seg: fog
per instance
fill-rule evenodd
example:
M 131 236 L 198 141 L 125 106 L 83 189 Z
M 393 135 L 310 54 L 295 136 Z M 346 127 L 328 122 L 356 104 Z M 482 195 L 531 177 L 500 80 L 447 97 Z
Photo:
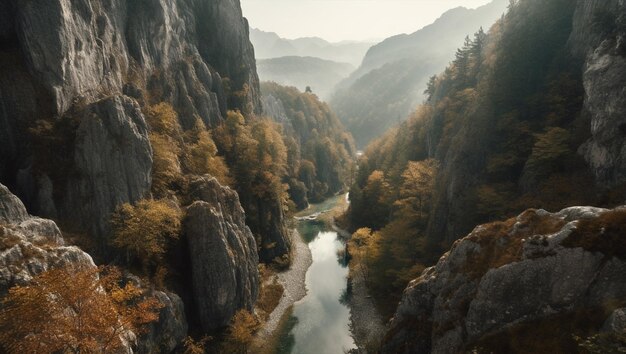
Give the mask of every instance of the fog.
M 335 42 L 346 40 L 375 41 L 400 33 L 411 33 L 432 22 L 448 9 L 460 6 L 474 8 L 486 4 L 490 0 L 240 0 L 244 16 L 248 18 L 251 26 L 267 31 L 275 32 L 284 38 L 313 37 L 319 37 Z

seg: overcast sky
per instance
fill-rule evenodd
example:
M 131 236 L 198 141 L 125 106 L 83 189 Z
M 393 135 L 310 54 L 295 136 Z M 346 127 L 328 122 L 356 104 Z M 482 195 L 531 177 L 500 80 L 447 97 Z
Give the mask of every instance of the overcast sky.
M 474 8 L 490 2 L 490 0 L 240 0 L 244 16 L 248 18 L 251 26 L 266 31 L 275 32 L 285 38 L 292 38 L 312 36 L 320 37 L 334 42 L 344 40 L 360 40 L 381 39 L 400 33 L 411 33 L 432 22 L 448 9 L 460 6 Z

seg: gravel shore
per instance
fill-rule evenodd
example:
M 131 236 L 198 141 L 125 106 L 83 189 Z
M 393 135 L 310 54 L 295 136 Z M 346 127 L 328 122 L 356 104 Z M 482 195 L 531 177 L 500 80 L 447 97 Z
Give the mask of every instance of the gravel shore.
M 270 338 L 273 334 L 280 322 L 286 310 L 305 296 L 307 291 L 305 283 L 306 273 L 312 262 L 312 258 L 311 251 L 295 228 L 292 232 L 293 251 L 292 264 L 288 270 L 278 274 L 278 281 L 284 288 L 284 293 L 278 305 L 270 315 L 259 335 L 260 339 Z

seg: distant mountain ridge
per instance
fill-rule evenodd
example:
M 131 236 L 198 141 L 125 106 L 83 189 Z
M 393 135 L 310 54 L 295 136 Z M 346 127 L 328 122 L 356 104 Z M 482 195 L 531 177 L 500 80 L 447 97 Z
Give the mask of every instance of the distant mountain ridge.
M 360 66 L 354 75 L 355 79 L 372 70 L 381 67 L 385 64 L 408 58 L 423 60 L 429 59 L 438 60 L 445 59 L 445 63 L 439 64 L 443 69 L 453 57 L 454 50 L 460 46 L 467 35 L 471 35 L 481 27 L 488 29 L 496 20 L 502 16 L 508 4 L 508 0 L 495 0 L 490 3 L 474 9 L 459 7 L 448 10 L 432 23 L 411 34 L 399 34 L 388 38 L 369 48 Z M 438 44 L 433 47 L 433 43 Z
M 257 59 L 267 59 L 288 56 L 315 57 L 327 60 L 338 62 L 348 63 L 356 67 L 360 65 L 365 54 L 374 43 L 372 42 L 344 41 L 336 43 L 332 43 L 318 37 L 306 37 L 294 39 L 286 39 L 273 32 L 267 32 L 254 28 L 250 28 L 250 39 L 255 49 L 255 55 Z
M 349 75 L 356 68 L 352 65 L 347 63 L 341 63 L 314 57 L 287 56 L 278 58 L 266 59 L 257 60 L 257 69 L 259 76 L 262 81 L 272 81 L 283 85 L 296 87 L 302 91 L 308 86 L 323 100 L 328 99 L 332 93 L 336 84 Z

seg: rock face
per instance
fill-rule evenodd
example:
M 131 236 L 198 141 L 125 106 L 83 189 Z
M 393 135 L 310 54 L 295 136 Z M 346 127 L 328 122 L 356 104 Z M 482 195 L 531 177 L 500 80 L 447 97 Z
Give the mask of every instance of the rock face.
M 111 214 L 118 205 L 148 197 L 150 192 L 152 163 L 152 151 L 148 137 L 148 128 L 138 104 L 133 100 L 125 96 L 115 96 L 90 105 L 82 112 L 75 142 L 74 163 L 77 170 L 78 179 L 70 179 L 66 188 L 69 191 L 66 204 L 63 208 L 63 219 L 71 219 L 73 215 L 80 215 L 81 226 L 101 238 L 101 247 L 107 246 L 108 222 Z
M 67 267 L 77 270 L 96 267 L 91 256 L 75 246 L 65 246 L 64 240 L 58 227 L 53 221 L 28 215 L 22 202 L 4 186 L 0 184 L 0 297 L 4 296 L 13 285 L 26 285 L 39 273 L 58 267 Z M 161 310 L 159 321 L 151 325 L 149 332 L 138 339 L 138 352 L 170 352 L 182 342 L 188 332 L 183 304 L 180 298 L 175 294 L 158 291 L 151 292 L 164 306 Z M 133 349 L 129 343 L 124 353 L 132 353 Z
M 549 213 L 543 210 L 529 210 L 511 220 L 478 226 L 469 235 L 455 243 L 450 251 L 443 256 L 435 266 L 427 269 L 405 289 L 401 303 L 389 325 L 383 348 L 383 353 L 447 353 L 468 351 L 478 347 L 496 351 L 519 352 L 515 344 L 533 336 L 563 340 L 558 348 L 564 349 L 582 322 L 575 322 L 582 316 L 587 330 L 599 331 L 611 313 L 626 303 L 626 253 L 614 250 L 622 247 L 623 224 L 626 219 L 626 208 L 610 210 L 587 207 L 572 207 L 556 213 Z M 615 322 L 619 322 L 619 314 L 614 314 Z M 543 343 L 545 349 L 549 344 L 548 340 Z
M 179 296 L 173 293 L 160 291 L 155 291 L 151 294 L 164 306 L 159 313 L 159 320 L 149 325 L 149 329 L 147 333 L 140 336 L 137 341 L 137 353 L 172 353 L 183 341 L 187 335 L 188 326 L 186 320 L 184 306 L 183 302 Z
M 624 99 L 626 95 L 626 3 L 617 0 L 607 1 L 579 1 L 575 15 L 573 32 L 571 41 L 575 52 L 586 59 L 585 70 L 583 78 L 585 91 L 584 113 L 589 115 L 591 120 L 591 139 L 581 147 L 581 151 L 588 162 L 598 181 L 604 185 L 611 186 L 621 183 L 626 177 L 626 144 L 624 143 L 626 135 L 626 103 Z M 601 15 L 605 22 L 599 30 L 597 21 Z
M 261 112 L 253 47 L 248 38 L 248 24 L 242 16 L 238 0 L 147 1 L 121 0 L 46 0 L 24 1 L 6 0 L 0 6 L 0 138 L 0 181 L 17 190 L 29 208 L 42 215 L 61 219 L 96 235 L 102 243 L 107 230 L 106 219 L 116 205 L 145 197 L 150 187 L 151 150 L 147 138 L 147 128 L 137 103 L 150 104 L 162 101 L 170 102 L 179 114 L 183 128 L 192 128 L 197 116 L 209 127 L 221 122 L 227 109 L 239 109 L 243 112 Z M 77 120 L 78 130 L 63 141 L 77 141 L 69 150 L 75 154 L 73 163 L 54 178 L 54 173 L 33 165 L 31 146 L 37 145 L 29 131 L 38 119 L 53 123 L 71 119 Z
M 237 310 L 242 309 L 251 310 L 257 298 L 259 281 L 257 248 L 255 240 L 250 230 L 245 223 L 245 214 L 240 204 L 237 193 L 227 187 L 223 187 L 213 178 L 207 176 L 197 179 L 191 183 L 190 192 L 197 200 L 187 208 L 184 226 L 191 266 L 194 298 L 202 327 L 207 330 L 226 326 Z

